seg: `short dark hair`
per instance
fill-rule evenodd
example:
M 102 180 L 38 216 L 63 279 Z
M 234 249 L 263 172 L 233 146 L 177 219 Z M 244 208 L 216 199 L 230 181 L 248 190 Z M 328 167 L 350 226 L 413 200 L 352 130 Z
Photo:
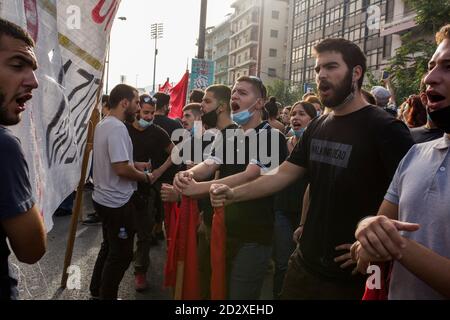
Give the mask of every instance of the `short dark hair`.
M 267 98 L 267 90 L 265 86 L 260 78 L 255 76 L 242 76 L 236 80 L 236 83 L 242 82 L 246 82 L 251 83 L 256 90 L 260 93 L 262 99 L 263 98 L 265 101 Z
M 208 92 L 212 92 L 215 98 L 220 102 L 225 104 L 227 108 L 227 110 L 231 110 L 230 106 L 231 96 L 231 90 L 228 86 L 219 84 L 217 84 L 209 87 L 204 91 Z
M 29 33 L 19 26 L 9 21 L 0 18 L 0 48 L 2 47 L 1 44 L 1 39 L 4 35 L 7 36 L 11 37 L 15 39 L 21 40 L 31 47 L 35 47 L 35 43 L 34 41 L 29 34 Z
M 201 103 L 203 99 L 204 95 L 205 94 L 203 90 L 199 89 L 193 89 L 190 94 L 189 99 L 190 102 L 195 103 Z
M 313 50 L 315 55 L 325 52 L 329 52 L 331 51 L 339 53 L 342 55 L 344 61 L 349 69 L 350 73 L 356 66 L 360 66 L 362 69 L 362 75 L 358 82 L 358 88 L 360 89 L 362 86 L 367 68 L 367 61 L 366 57 L 360 47 L 354 43 L 348 40 L 341 38 L 332 38 L 328 39 L 325 39 L 315 46 Z
M 183 108 L 183 112 L 188 111 L 193 111 L 191 112 L 195 115 L 193 116 L 200 116 L 202 113 L 201 108 L 201 104 L 199 103 L 189 103 Z
M 265 104 L 264 108 L 267 112 L 267 116 L 270 118 L 274 118 L 277 117 L 279 110 L 276 98 L 274 97 L 270 97 L 268 102 Z
M 448 24 L 444 26 L 440 29 L 440 31 L 436 33 L 436 42 L 439 46 L 445 39 L 449 39 L 450 41 L 450 24 Z
M 311 119 L 314 119 L 317 115 L 317 111 L 314 106 L 310 103 L 303 100 L 295 103 L 292 107 L 290 111 L 290 116 L 291 116 L 293 111 L 297 105 L 302 105 L 305 111 Z
M 139 92 L 134 88 L 128 85 L 124 84 L 119 84 L 112 90 L 110 94 L 109 101 L 110 109 L 114 109 L 118 107 L 119 103 L 124 99 L 125 99 L 131 102 L 135 97 L 135 94 Z
M 156 98 L 156 109 L 159 110 L 163 109 L 166 106 L 170 104 L 170 95 L 160 92 L 159 92 L 154 95 L 154 98 Z

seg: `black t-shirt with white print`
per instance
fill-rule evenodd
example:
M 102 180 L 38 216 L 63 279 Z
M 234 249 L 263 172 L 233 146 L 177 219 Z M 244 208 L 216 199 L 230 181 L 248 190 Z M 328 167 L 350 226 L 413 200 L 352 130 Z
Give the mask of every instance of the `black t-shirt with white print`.
M 342 269 L 333 259 L 344 253 L 335 251 L 335 246 L 355 242 L 354 233 L 358 221 L 365 216 L 377 213 L 393 176 L 400 161 L 414 143 L 406 125 L 375 106 L 367 106 L 362 109 L 344 116 L 336 116 L 332 113 L 313 120 L 287 161 L 307 169 L 310 182 L 310 205 L 299 248 L 305 265 L 310 272 L 333 279 L 351 279 L 352 268 Z

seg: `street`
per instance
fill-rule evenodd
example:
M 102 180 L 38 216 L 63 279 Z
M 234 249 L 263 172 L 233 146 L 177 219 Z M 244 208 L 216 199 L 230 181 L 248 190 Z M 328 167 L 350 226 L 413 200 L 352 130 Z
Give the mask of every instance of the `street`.
M 19 273 L 19 294 L 21 300 L 86 300 L 90 299 L 89 285 L 90 279 L 101 243 L 101 225 L 91 226 L 85 226 L 80 223 L 77 230 L 72 261 L 71 265 L 79 268 L 81 278 L 80 289 L 69 289 L 61 290 L 60 286 L 71 216 L 65 217 L 54 217 L 54 227 L 48 235 L 48 246 L 46 254 L 39 263 L 30 266 L 17 261 L 12 253 L 10 257 L 13 271 Z M 164 242 L 160 241 L 158 245 L 151 248 L 150 253 L 150 259 L 151 263 L 148 275 L 149 289 L 142 293 L 135 291 L 134 286 L 133 263 L 128 269 L 121 283 L 118 296 L 121 300 L 168 300 L 172 299 L 171 289 L 163 288 L 163 277 L 166 254 L 166 247 Z M 84 216 L 94 211 L 91 200 L 91 191 L 86 190 L 83 202 Z M 262 299 L 271 299 L 271 277 L 268 273 L 263 290 Z

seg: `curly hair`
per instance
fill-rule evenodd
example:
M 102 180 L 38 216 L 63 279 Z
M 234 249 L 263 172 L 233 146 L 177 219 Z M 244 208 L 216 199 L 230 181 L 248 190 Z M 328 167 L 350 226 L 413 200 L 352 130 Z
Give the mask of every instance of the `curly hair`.
M 425 106 L 422 103 L 421 99 L 419 95 L 411 95 L 406 101 L 409 107 L 405 114 L 405 121 L 407 125 L 411 128 L 419 127 L 425 125 L 427 121 L 427 114 Z

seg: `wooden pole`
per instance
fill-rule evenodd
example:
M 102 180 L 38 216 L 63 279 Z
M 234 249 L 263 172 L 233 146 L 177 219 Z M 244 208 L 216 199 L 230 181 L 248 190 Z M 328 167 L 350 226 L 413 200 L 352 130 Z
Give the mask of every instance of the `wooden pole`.
M 97 101 L 89 121 L 87 141 L 82 163 L 81 174 L 76 194 L 75 203 L 73 210 L 69 232 L 68 243 L 66 249 L 63 272 L 61 282 L 61 288 L 66 288 L 66 285 L 68 277 L 67 270 L 71 263 L 75 239 L 78 223 L 78 219 L 80 215 L 82 207 L 82 203 L 85 181 L 90 154 L 93 148 L 93 141 L 95 128 L 100 118 L 100 113 L 97 107 L 100 101 L 100 95 L 102 91 L 102 85 L 100 85 L 97 94 Z

